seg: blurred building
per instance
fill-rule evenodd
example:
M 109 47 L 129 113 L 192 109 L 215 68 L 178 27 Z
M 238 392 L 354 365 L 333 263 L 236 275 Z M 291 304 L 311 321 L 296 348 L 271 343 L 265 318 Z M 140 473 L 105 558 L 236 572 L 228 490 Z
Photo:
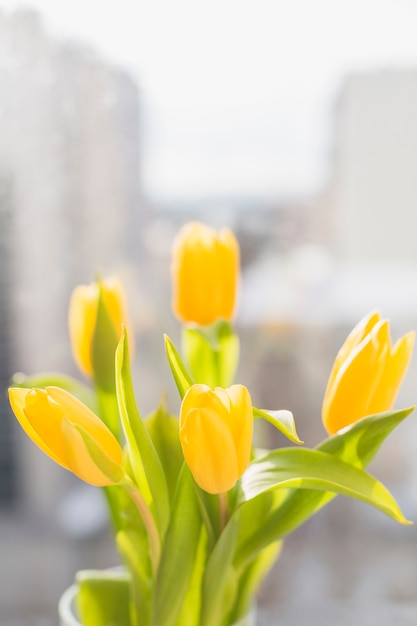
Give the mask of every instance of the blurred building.
M 325 309 L 336 322 L 349 324 L 372 308 L 380 308 L 386 316 L 391 317 L 404 327 L 414 324 L 417 314 L 417 249 L 415 243 L 415 234 L 417 227 L 417 181 L 414 170 L 417 157 L 417 119 L 415 107 L 417 92 L 417 70 L 397 68 L 350 75 L 345 81 L 335 109 L 333 132 L 333 153 L 332 174 L 325 204 L 328 225 L 328 242 L 336 263 L 334 272 L 323 301 Z
M 355 261 L 392 261 L 417 262 L 417 248 L 415 244 L 415 234 L 417 230 L 417 180 L 415 169 L 417 158 L 417 117 L 415 104 L 417 96 L 417 69 L 398 69 L 352 75 L 346 81 L 337 107 L 335 123 L 335 164 L 333 188 L 334 207 L 335 251 L 339 259 Z
M 17 605 L 42 608 L 42 601 L 49 598 L 43 591 L 53 582 L 38 529 L 44 530 L 62 562 L 56 570 L 56 580 L 74 567 L 67 553 L 75 550 L 60 537 L 54 540 L 54 514 L 72 481 L 68 473 L 54 466 L 19 432 L 5 401 L 5 389 L 12 373 L 18 369 L 28 374 L 47 370 L 68 372 L 71 368 L 66 318 L 70 291 L 78 282 L 90 282 L 97 272 L 120 271 L 137 255 L 133 236 L 136 231 L 140 198 L 139 171 L 139 99 L 137 86 L 126 73 L 105 63 L 91 51 L 75 44 L 56 43 L 46 34 L 37 15 L 31 12 L 18 12 L 0 15 L 0 233 L 0 382 L 2 386 L 0 409 L 1 431 L 0 439 L 1 463 L 0 497 L 9 503 L 0 518 L 0 544 L 3 564 L 11 562 L 15 564 L 8 574 L 2 571 L 1 578 L 10 582 L 0 592 L 0 622 L 4 622 L 4 612 L 14 613 Z M 16 487 L 13 507 L 7 485 Z M 25 597 L 20 596 L 24 580 Z M 26 532 L 18 534 L 21 523 Z M 65 588 L 61 578 L 59 588 Z

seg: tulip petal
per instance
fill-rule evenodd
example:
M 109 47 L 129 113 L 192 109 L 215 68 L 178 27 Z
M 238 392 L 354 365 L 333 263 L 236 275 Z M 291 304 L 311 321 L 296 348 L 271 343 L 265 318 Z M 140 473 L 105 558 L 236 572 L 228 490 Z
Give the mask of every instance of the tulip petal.
M 77 424 L 72 423 L 69 419 L 64 419 L 62 423 L 62 433 L 67 445 L 67 457 L 71 471 L 78 477 L 86 482 L 95 486 L 107 486 L 118 483 L 124 475 L 120 465 L 115 463 L 104 451 L 87 431 Z
M 65 390 L 55 387 L 47 387 L 43 389 L 34 388 L 30 390 L 24 388 L 10 389 L 9 393 L 12 409 L 23 428 L 28 435 L 41 450 L 56 462 L 91 484 L 103 486 L 117 482 L 123 474 L 122 466 L 123 454 L 120 445 L 109 430 L 93 412 Z
M 215 494 L 225 492 L 234 486 L 238 478 L 238 468 L 234 441 L 228 428 L 219 414 L 211 409 L 200 409 L 190 410 L 186 415 L 180 430 L 180 437 L 185 459 L 192 472 L 194 479 L 200 487 L 209 493 Z
M 9 399 L 11 407 L 22 428 L 32 441 L 48 456 L 57 463 L 67 469 L 69 469 L 68 465 L 64 459 L 59 458 L 51 448 L 44 442 L 28 419 L 25 413 L 26 397 L 29 391 L 25 388 L 9 388 Z
M 80 285 L 76 287 L 72 293 L 70 301 L 68 317 L 69 329 L 73 354 L 74 359 L 82 372 L 89 377 L 92 373 L 91 352 L 91 342 L 94 330 L 97 315 L 98 293 L 98 285 L 94 283 L 90 285 Z
M 119 280 L 115 277 L 110 277 L 99 282 L 95 282 L 88 285 L 77 286 L 73 291 L 71 296 L 68 317 L 69 330 L 73 355 L 78 366 L 85 375 L 89 376 L 93 375 L 92 348 L 93 337 L 96 329 L 99 298 L 101 298 L 118 340 L 121 336 L 122 324 L 126 326 L 130 338 L 132 338 L 123 288 Z M 133 353 L 133 343 L 131 339 L 131 356 Z
M 240 255 L 239 246 L 235 236 L 230 230 L 224 229 L 219 233 L 218 246 L 218 259 L 219 297 L 217 317 L 220 317 L 226 320 L 230 320 L 233 318 L 236 306 L 237 293 L 240 274 Z
M 70 469 L 70 467 L 67 456 L 67 446 L 62 434 L 61 424 L 65 416 L 65 410 L 56 402 L 50 397 L 46 388 L 42 390 L 34 388 L 27 393 L 25 400 L 25 404 L 24 413 L 29 423 L 41 441 L 44 449 L 52 451 L 60 464 L 65 468 Z
M 183 400 L 180 419 L 180 428 L 182 416 L 186 416 L 190 410 L 198 408 L 209 408 L 226 416 L 227 409 L 218 394 L 211 390 L 207 385 L 201 384 L 193 384 L 186 393 Z
M 387 359 L 386 366 L 367 408 L 366 414 L 371 415 L 390 410 L 394 403 L 411 358 L 415 336 L 415 332 L 409 332 L 397 341 L 392 350 L 391 356 Z
M 79 400 L 64 390 L 57 387 L 47 387 L 46 390 L 51 398 L 60 406 L 65 410 L 65 417 L 69 418 L 72 423 L 86 430 L 91 438 L 103 449 L 112 461 L 118 465 L 122 463 L 123 456 L 121 448 L 118 442 L 106 425 L 89 409 Z
M 331 388 L 327 390 L 323 405 L 323 422 L 329 433 L 333 433 L 363 417 L 367 414 L 364 410 L 382 375 L 386 359 L 390 350 L 388 323 L 386 320 L 380 320 L 360 344 L 356 346 L 343 363 L 334 380 Z
M 218 234 L 212 228 L 197 222 L 192 222 L 184 226 L 177 235 L 173 248 L 172 274 L 173 286 L 172 306 L 175 313 L 181 320 L 205 326 L 213 323 L 218 319 L 222 318 L 230 320 L 234 312 L 237 286 L 239 271 L 239 249 L 237 241 L 232 233 L 226 230 Z
M 226 390 L 227 395 L 230 401 L 230 411 L 228 421 L 228 425 L 231 433 L 234 440 L 237 453 L 238 465 L 238 476 L 240 477 L 246 469 L 249 463 L 252 445 L 253 427 L 253 409 L 250 395 L 246 387 L 242 385 L 234 385 Z
M 380 319 L 380 315 L 378 311 L 372 311 L 359 322 L 349 334 L 337 355 L 330 375 L 325 396 L 332 387 L 336 377 L 344 362 L 348 359 L 354 348 L 360 344 Z

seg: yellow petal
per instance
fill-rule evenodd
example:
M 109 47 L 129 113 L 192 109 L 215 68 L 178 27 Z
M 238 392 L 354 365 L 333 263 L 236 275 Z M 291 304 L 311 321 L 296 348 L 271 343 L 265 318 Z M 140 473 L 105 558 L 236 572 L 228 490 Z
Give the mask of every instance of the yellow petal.
M 203 224 L 193 222 L 183 227 L 176 238 L 173 248 L 172 275 L 173 292 L 172 305 L 175 314 L 183 321 L 197 323 L 201 325 L 208 325 L 221 318 L 231 319 L 234 312 L 239 271 L 239 247 L 233 234 L 229 231 L 223 231 L 219 234 L 214 230 Z
M 218 242 L 218 266 L 219 288 L 219 298 L 218 309 L 216 312 L 217 317 L 231 321 L 234 316 L 236 306 L 238 286 L 240 275 L 240 253 L 238 243 L 233 233 L 229 230 L 222 230 L 219 235 Z
M 48 447 L 38 434 L 34 427 L 30 423 L 25 413 L 26 400 L 29 390 L 25 388 L 9 388 L 9 399 L 11 407 L 22 428 L 32 441 L 48 456 L 57 463 L 68 469 L 69 468 L 65 460 L 58 457 L 54 450 Z
M 392 353 L 387 360 L 384 371 L 374 392 L 370 400 L 367 410 L 368 415 L 390 410 L 393 406 L 401 384 L 409 364 L 411 358 L 415 336 L 415 332 L 409 332 L 397 341 L 393 348 Z
M 122 325 L 124 325 L 129 338 L 129 354 L 132 359 L 134 352 L 134 338 L 128 313 L 125 293 L 122 285 L 120 281 L 117 277 L 110 277 L 101 281 L 101 287 L 103 300 L 112 322 L 114 326 L 117 338 L 120 339 L 122 331 Z
M 185 459 L 192 473 L 195 480 L 200 487 L 209 493 L 223 493 L 234 486 L 238 478 L 238 469 L 234 441 L 227 426 L 217 412 L 210 409 L 200 409 L 192 409 L 187 415 L 180 433 L 181 442 Z
M 62 409 L 66 418 L 73 423 L 82 427 L 94 439 L 97 444 L 113 462 L 119 465 L 122 463 L 123 455 L 120 445 L 117 440 L 105 424 L 90 409 L 74 396 L 62 389 L 57 387 L 46 387 L 47 395 L 58 404 Z
M 355 347 L 359 345 L 375 326 L 380 319 L 380 315 L 378 311 L 372 311 L 359 322 L 350 333 L 339 351 L 337 355 L 330 375 L 325 394 L 325 398 L 333 386 L 336 377 L 343 364 L 351 354 Z
M 123 455 L 120 445 L 109 430 L 99 418 L 77 399 L 67 392 L 57 387 L 48 387 L 44 389 L 13 389 L 9 390 L 11 406 L 17 418 L 25 431 L 38 447 L 55 461 L 84 480 L 96 485 L 107 485 L 112 483 L 108 477 L 104 475 L 89 452 L 77 429 L 81 428 L 94 443 L 104 458 L 108 459 L 110 464 L 121 467 Z
M 240 477 L 246 469 L 249 463 L 252 446 L 253 430 L 253 411 L 251 398 L 248 389 L 242 385 L 234 385 L 226 390 L 230 400 L 230 415 L 228 423 L 232 435 L 234 440 L 237 453 L 238 465 L 238 476 Z
M 45 389 L 31 389 L 26 395 L 24 413 L 28 422 L 42 442 L 46 450 L 52 451 L 60 464 L 67 469 L 71 469 L 68 462 L 66 443 L 62 435 L 62 422 L 65 416 L 65 411 L 50 397 Z
M 89 285 L 81 285 L 75 288 L 71 296 L 68 317 L 69 330 L 73 355 L 78 366 L 85 375 L 91 376 L 93 372 L 92 357 L 92 344 L 97 318 L 98 303 L 100 291 L 107 311 L 114 327 L 116 337 L 120 338 L 123 324 L 125 325 L 129 336 L 129 347 L 130 355 L 133 356 L 134 346 L 133 335 L 128 317 L 124 292 L 120 281 L 115 277 L 110 277 L 101 281 L 100 285 L 96 282 Z
M 113 483 L 100 469 L 93 460 L 88 450 L 80 433 L 68 419 L 64 419 L 62 423 L 62 434 L 67 446 L 67 456 L 70 469 L 78 478 L 94 486 L 109 486 Z
M 252 405 L 249 393 L 243 385 L 234 385 L 228 389 L 217 388 L 213 391 L 205 385 L 198 384 L 191 387 L 184 396 L 180 413 L 180 439 L 185 459 L 197 483 L 209 493 L 221 493 L 232 488 L 249 464 L 252 441 L 253 421 Z
M 98 285 L 94 283 L 90 285 L 81 285 L 75 288 L 71 295 L 68 319 L 70 336 L 73 356 L 79 368 L 85 375 L 90 376 L 92 373 L 91 348 L 93 335 L 97 317 L 98 296 L 99 294 Z
M 206 385 L 202 384 L 194 384 L 189 388 L 184 396 L 181 407 L 180 418 L 180 422 L 183 417 L 192 409 L 201 407 L 207 405 L 207 397 L 211 392 L 210 388 Z
M 327 391 L 323 405 L 323 422 L 328 432 L 333 433 L 365 416 L 368 402 L 382 375 L 386 359 L 390 352 L 388 322 L 385 320 L 379 320 L 362 342 L 353 349 L 351 353 L 344 361 L 336 375 L 331 388 Z

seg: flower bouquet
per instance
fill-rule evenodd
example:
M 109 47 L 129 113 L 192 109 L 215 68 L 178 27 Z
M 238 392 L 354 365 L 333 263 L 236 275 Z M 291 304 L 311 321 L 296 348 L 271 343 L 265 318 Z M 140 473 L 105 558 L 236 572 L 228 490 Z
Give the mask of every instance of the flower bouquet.
M 330 436 L 314 449 L 303 448 L 290 411 L 255 408 L 249 390 L 233 382 L 239 358 L 239 340 L 232 327 L 239 277 L 239 246 L 231 231 L 216 232 L 200 223 L 187 224 L 175 239 L 172 268 L 174 312 L 182 322 L 182 356 L 169 338 L 165 337 L 166 357 L 181 399 L 179 416 L 170 415 L 163 400 L 155 412 L 143 420 L 136 405 L 130 365 L 133 340 L 121 286 L 117 280 L 100 280 L 92 285 L 77 287 L 72 295 L 69 313 L 69 326 L 75 360 L 93 384 L 89 387 L 65 376 L 28 378 L 8 391 L 13 411 L 25 432 L 48 456 L 86 482 L 104 489 L 122 569 L 76 573 L 76 609 L 79 622 L 86 626 L 224 626 L 254 624 L 253 608 L 255 592 L 278 556 L 283 539 L 340 493 L 368 503 L 403 525 L 408 523 L 390 492 L 365 470 L 388 434 L 413 410 L 390 411 L 411 356 L 414 334 L 409 333 L 391 345 L 388 321 L 375 312 L 364 318 L 349 335 L 336 358 L 323 401 L 323 423 Z M 266 420 L 294 445 L 271 450 L 257 449 L 253 442 L 253 420 Z

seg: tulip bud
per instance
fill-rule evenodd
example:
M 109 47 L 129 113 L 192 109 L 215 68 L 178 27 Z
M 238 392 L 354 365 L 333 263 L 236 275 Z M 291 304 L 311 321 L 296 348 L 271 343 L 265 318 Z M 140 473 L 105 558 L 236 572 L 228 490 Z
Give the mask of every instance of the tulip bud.
M 243 385 L 234 385 L 227 389 L 217 388 L 211 390 L 207 385 L 195 384 L 189 388 L 183 399 L 180 414 L 180 439 L 185 459 L 197 484 L 206 491 L 213 494 L 223 493 L 232 488 L 248 466 L 251 452 L 253 427 L 253 417 L 251 399 L 248 391 Z
M 71 296 L 69 310 L 69 331 L 74 359 L 82 372 L 88 376 L 93 373 L 92 354 L 92 346 L 96 323 L 100 292 L 105 306 L 114 328 L 116 339 L 120 338 L 123 324 L 128 327 L 127 314 L 123 289 L 117 278 L 109 278 L 99 283 L 95 282 L 88 285 L 80 285 L 75 288 Z
M 391 410 L 411 357 L 414 340 L 414 332 L 407 333 L 392 346 L 390 337 L 388 320 L 382 320 L 378 312 L 371 312 L 352 331 L 337 355 L 328 383 L 323 403 L 322 416 L 324 425 L 328 432 L 332 434 L 363 417 Z
M 203 326 L 213 324 L 217 319 L 233 320 L 240 271 L 239 260 L 239 245 L 233 233 L 228 230 L 223 230 L 218 234 L 211 228 L 200 223 L 194 222 L 186 225 L 179 232 L 174 243 L 172 267 L 173 293 L 172 304 L 173 310 L 177 317 L 184 322 L 192 322 Z
M 123 477 L 122 462 L 123 455 L 120 445 L 105 424 L 81 402 L 69 393 L 57 387 L 47 387 L 43 389 L 9 388 L 9 398 L 12 409 L 24 431 L 42 451 L 56 462 L 86 482 L 98 486 L 105 486 L 116 483 Z

